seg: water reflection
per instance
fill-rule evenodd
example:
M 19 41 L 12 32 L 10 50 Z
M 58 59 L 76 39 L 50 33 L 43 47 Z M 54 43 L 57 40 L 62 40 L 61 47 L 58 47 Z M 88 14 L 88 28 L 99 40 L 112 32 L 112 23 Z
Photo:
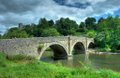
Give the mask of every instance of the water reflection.
M 98 69 L 102 68 L 107 69 L 111 69 L 116 71 L 120 71 L 120 61 L 119 58 L 120 60 L 120 55 L 119 54 L 117 55 L 101 54 L 103 55 L 93 54 L 83 54 L 73 55 L 72 57 L 68 57 L 68 59 L 62 60 L 55 60 L 57 61 L 53 60 L 53 56 L 52 55 L 54 54 L 50 54 L 48 53 L 44 55 L 46 56 L 44 57 L 42 57 L 41 60 L 46 62 L 53 63 L 60 63 L 64 66 L 75 68 L 85 65 L 86 66 L 88 66 Z
M 116 71 L 120 71 L 120 60 L 119 62 L 120 55 L 119 54 L 113 55 L 105 54 L 99 55 L 95 54 L 91 54 L 89 58 L 90 59 L 93 66 L 98 69 L 102 68 L 105 69 L 111 69 Z

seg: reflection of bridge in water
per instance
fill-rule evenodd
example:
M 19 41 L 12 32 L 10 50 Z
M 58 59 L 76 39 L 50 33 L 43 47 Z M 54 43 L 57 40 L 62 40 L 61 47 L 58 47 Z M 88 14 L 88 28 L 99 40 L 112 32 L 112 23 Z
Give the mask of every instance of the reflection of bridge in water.
M 68 58 L 66 57 L 71 56 L 74 54 L 82 53 L 89 54 L 87 53 L 88 47 L 91 47 L 94 42 L 94 39 L 92 38 L 83 37 L 71 36 L 61 36 L 59 37 L 40 37 L 26 38 L 10 39 L 1 39 L 0 42 L 0 51 L 3 52 L 9 56 L 16 55 L 23 55 L 35 57 L 35 58 L 40 59 L 42 55 L 45 51 L 46 49 L 51 48 L 53 50 L 54 56 L 54 57 L 58 59 L 61 58 L 66 58 L 64 57 Z

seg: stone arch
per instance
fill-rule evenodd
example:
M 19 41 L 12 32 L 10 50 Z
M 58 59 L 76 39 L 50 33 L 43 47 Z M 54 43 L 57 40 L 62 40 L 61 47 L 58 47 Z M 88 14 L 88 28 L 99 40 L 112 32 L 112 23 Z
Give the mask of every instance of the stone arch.
M 85 53 L 85 47 L 84 43 L 83 43 L 79 41 L 78 41 L 74 43 L 71 50 L 72 54 L 80 54 Z
M 46 50 L 47 49 L 50 47 L 53 51 L 54 53 L 55 59 L 67 58 L 68 53 L 66 47 L 63 47 L 65 46 L 60 43 L 45 43 L 40 52 L 38 58 L 39 60 L 41 58 L 43 54 Z
M 95 46 L 94 42 L 89 42 L 88 46 L 86 47 L 89 49 L 94 49 L 95 47 Z

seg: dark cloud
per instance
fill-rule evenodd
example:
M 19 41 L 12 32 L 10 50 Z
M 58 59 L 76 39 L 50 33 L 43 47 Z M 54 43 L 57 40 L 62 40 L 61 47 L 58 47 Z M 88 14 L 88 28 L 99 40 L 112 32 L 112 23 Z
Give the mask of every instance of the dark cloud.
M 54 1 L 60 5 L 65 5 L 67 1 L 68 0 L 52 0 Z
M 19 13 L 32 10 L 33 9 L 38 5 L 39 5 L 40 1 L 41 0 L 34 0 L 36 1 L 32 0 L 0 0 L 0 14 L 3 13 L 11 12 L 18 13 Z
M 30 23 L 31 22 L 30 19 L 31 17 L 27 15 L 30 15 L 34 13 L 31 13 L 37 6 L 42 5 L 40 0 L 34 0 L 36 1 L 30 0 L 0 0 L 0 30 L 1 28 L 3 32 L 6 28 L 7 27 L 8 28 L 12 26 L 16 26 L 17 24 L 21 22 L 26 23 Z
M 83 9 L 88 8 L 86 7 L 91 6 L 91 3 L 87 2 L 82 3 L 80 2 L 76 2 L 72 4 L 68 3 L 67 4 L 67 0 L 53 0 L 58 4 L 63 6 L 72 7 L 78 8 L 81 9 L 79 8 Z

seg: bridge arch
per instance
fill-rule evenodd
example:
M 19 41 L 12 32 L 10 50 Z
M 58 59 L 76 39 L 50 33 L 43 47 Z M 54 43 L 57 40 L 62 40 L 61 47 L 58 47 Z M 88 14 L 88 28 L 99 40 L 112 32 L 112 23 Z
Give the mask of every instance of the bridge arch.
M 49 48 L 51 48 L 53 50 L 53 54 L 55 55 L 53 55 L 55 59 L 58 59 L 67 58 L 68 53 L 66 47 L 60 43 L 55 43 L 57 42 L 53 43 L 48 43 L 44 44 L 44 45 L 40 51 L 39 54 L 38 59 L 41 59 L 42 56 L 45 51 Z
M 94 42 L 89 42 L 88 46 L 87 47 L 88 49 L 92 49 L 96 47 L 95 46 Z
M 81 54 L 85 53 L 85 44 L 83 42 L 79 41 L 75 42 L 72 46 L 72 49 L 71 50 L 72 54 Z

